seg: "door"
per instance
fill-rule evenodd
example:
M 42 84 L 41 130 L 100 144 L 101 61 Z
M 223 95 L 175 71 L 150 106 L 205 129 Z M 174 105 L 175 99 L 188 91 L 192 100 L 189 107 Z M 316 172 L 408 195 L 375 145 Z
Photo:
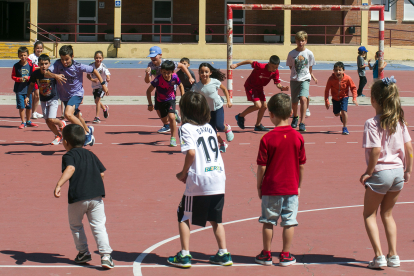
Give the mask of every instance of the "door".
M 97 0 L 78 0 L 78 24 L 84 23 L 88 23 L 97 24 L 98 22 L 97 7 L 98 5 Z M 78 38 L 77 36 L 78 41 L 97 41 L 97 34 L 96 36 L 97 29 L 97 25 L 78 25 Z
M 23 29 L 24 34 L 24 38 L 25 40 L 29 40 L 30 38 L 30 23 L 29 25 L 30 19 L 30 2 L 25 2 L 24 5 L 24 31 Z
M 172 24 L 172 0 L 153 0 L 153 24 L 159 23 L 166 24 Z M 172 35 L 164 35 L 172 32 L 172 26 L 164 25 L 166 26 L 161 26 L 162 36 L 162 42 L 172 42 Z M 153 25 L 153 33 L 160 33 L 160 25 Z M 160 41 L 160 35 L 153 35 L 153 41 L 155 42 Z
M 233 39 L 233 43 L 243 43 L 243 38 L 242 34 L 244 33 L 244 26 L 234 26 L 236 24 L 244 24 L 245 20 L 244 16 L 245 14 L 244 10 L 233 10 Z M 225 12 L 226 16 L 225 20 L 225 24 L 227 24 L 227 4 L 244 4 L 244 1 L 226 1 L 225 4 Z M 227 31 L 227 26 L 225 26 L 225 30 L 224 33 L 228 32 Z M 225 42 L 227 42 L 227 38 L 225 35 Z
M 24 40 L 25 17 L 25 3 L 23 2 L 8 2 L 8 13 L 7 30 L 8 36 L 7 34 L 7 39 L 11 40 L 22 41 Z

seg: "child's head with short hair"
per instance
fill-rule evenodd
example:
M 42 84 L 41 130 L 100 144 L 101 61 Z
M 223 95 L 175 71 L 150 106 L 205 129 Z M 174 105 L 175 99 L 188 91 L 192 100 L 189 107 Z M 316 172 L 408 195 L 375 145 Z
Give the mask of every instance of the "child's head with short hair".
M 283 120 L 287 120 L 291 116 L 292 110 L 292 106 L 290 96 L 284 93 L 280 93 L 273 95 L 270 99 L 268 103 L 268 109 L 271 117 L 273 116 L 272 115 L 277 118 Z
M 23 46 L 24 47 L 19 47 L 18 52 L 18 56 L 20 60 L 21 63 L 26 63 L 29 53 L 29 52 L 27 48 Z
M 213 67 L 211 64 L 207 63 L 201 63 L 199 67 L 199 73 L 200 81 L 202 80 L 206 80 L 210 78 L 214 78 L 219 80 L 220 81 L 224 81 L 226 78 L 225 74 L 218 69 Z
M 65 127 L 62 132 L 63 140 L 63 144 L 66 150 L 68 151 L 73 148 L 79 148 L 83 147 L 86 137 L 84 129 L 79 125 L 75 124 L 70 124 Z
M 375 60 L 378 60 L 380 56 L 380 51 L 377 51 L 375 55 Z
M 272 55 L 269 60 L 267 67 L 268 71 L 273 72 L 274 72 L 278 69 L 280 62 L 280 58 L 276 55 Z
M 297 50 L 303 51 L 306 44 L 307 44 L 308 34 L 304 31 L 300 31 L 295 34 L 295 41 L 297 46 Z
M 334 65 L 334 66 L 333 70 L 335 75 L 338 79 L 342 79 L 344 75 L 345 68 L 343 63 L 341 62 L 336 62 Z
M 190 93 L 185 93 L 181 98 L 180 103 L 179 101 L 180 112 L 182 119 L 182 125 L 188 123 L 194 125 L 200 125 L 198 126 L 204 125 L 209 122 L 211 118 L 210 111 L 206 98 L 201 94 L 197 92 L 192 92 Z
M 50 58 L 49 56 L 45 54 L 41 54 L 38 59 L 38 64 L 40 68 L 39 70 L 40 70 L 42 74 L 45 74 L 46 70 L 49 68 L 50 64 Z
M 368 50 L 364 47 L 366 46 L 360 46 L 358 49 L 358 55 L 365 57 L 363 58 L 365 59 L 367 58 L 367 54 Z
M 42 41 L 36 41 L 34 44 L 34 54 L 38 57 L 42 54 L 44 47 L 44 45 Z
M 104 55 L 102 51 L 99 50 L 95 52 L 94 57 L 96 67 L 99 67 L 102 62 L 104 58 Z
M 180 64 L 181 63 L 187 67 L 187 68 L 190 67 L 190 60 L 188 58 L 184 57 L 180 60 Z
M 62 64 L 66 67 L 68 67 L 72 65 L 73 53 L 73 47 L 70 45 L 63 45 L 59 50 L 59 56 L 60 54 Z
M 380 124 L 382 129 L 387 129 L 390 135 L 396 132 L 397 125 L 398 123 L 405 124 L 404 113 L 403 108 L 402 110 L 398 89 L 396 85 L 396 81 L 393 76 L 390 78 L 386 78 L 377 81 L 372 85 L 371 90 L 371 102 L 373 106 L 377 105 L 381 111 Z
M 165 60 L 161 65 L 161 73 L 165 81 L 170 81 L 174 72 L 175 66 L 174 62 L 169 60 Z
M 146 57 L 150 57 L 151 60 L 154 65 L 159 66 L 161 64 L 162 58 L 162 52 L 161 48 L 157 46 L 154 46 L 149 49 L 149 55 Z

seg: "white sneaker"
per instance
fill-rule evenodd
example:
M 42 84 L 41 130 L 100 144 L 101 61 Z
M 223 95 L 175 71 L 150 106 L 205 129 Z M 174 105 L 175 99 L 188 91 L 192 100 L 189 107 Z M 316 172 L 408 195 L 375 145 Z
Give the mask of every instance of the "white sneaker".
M 387 266 L 387 260 L 384 255 L 380 255 L 382 256 L 374 257 L 372 261 L 369 262 L 368 268 L 374 269 L 378 269 L 378 268 Z
M 306 110 L 306 115 L 307 117 L 311 116 L 311 114 L 309 108 Z
M 393 255 L 395 256 L 392 256 L 388 258 L 388 255 L 387 258 L 387 266 L 390 267 L 400 267 L 400 260 L 398 255 Z
M 44 116 L 42 114 L 35 112 L 37 116 L 37 118 L 43 118 Z
M 37 112 L 36 112 L 32 113 L 31 119 L 32 118 L 33 119 L 37 119 L 38 117 L 37 116 Z

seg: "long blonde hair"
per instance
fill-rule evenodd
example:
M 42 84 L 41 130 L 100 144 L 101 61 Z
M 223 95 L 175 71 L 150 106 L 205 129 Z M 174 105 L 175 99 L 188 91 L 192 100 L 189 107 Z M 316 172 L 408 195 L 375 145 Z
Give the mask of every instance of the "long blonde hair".
M 389 81 L 378 80 L 372 85 L 371 90 L 371 95 L 379 105 L 382 109 L 382 114 L 380 118 L 380 125 L 383 130 L 387 129 L 390 135 L 395 133 L 398 125 L 396 124 L 400 123 L 402 127 L 406 123 L 404 117 L 404 112 L 401 105 L 398 89 L 395 83 Z

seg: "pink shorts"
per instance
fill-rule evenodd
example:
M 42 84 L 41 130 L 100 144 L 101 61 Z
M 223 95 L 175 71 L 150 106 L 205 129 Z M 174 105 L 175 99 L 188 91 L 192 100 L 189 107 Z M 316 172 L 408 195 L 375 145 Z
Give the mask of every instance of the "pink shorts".
M 256 101 L 260 101 L 265 102 L 266 100 L 266 99 L 263 88 L 254 88 L 246 87 L 245 85 L 245 89 L 248 102 L 249 101 L 255 102 Z

